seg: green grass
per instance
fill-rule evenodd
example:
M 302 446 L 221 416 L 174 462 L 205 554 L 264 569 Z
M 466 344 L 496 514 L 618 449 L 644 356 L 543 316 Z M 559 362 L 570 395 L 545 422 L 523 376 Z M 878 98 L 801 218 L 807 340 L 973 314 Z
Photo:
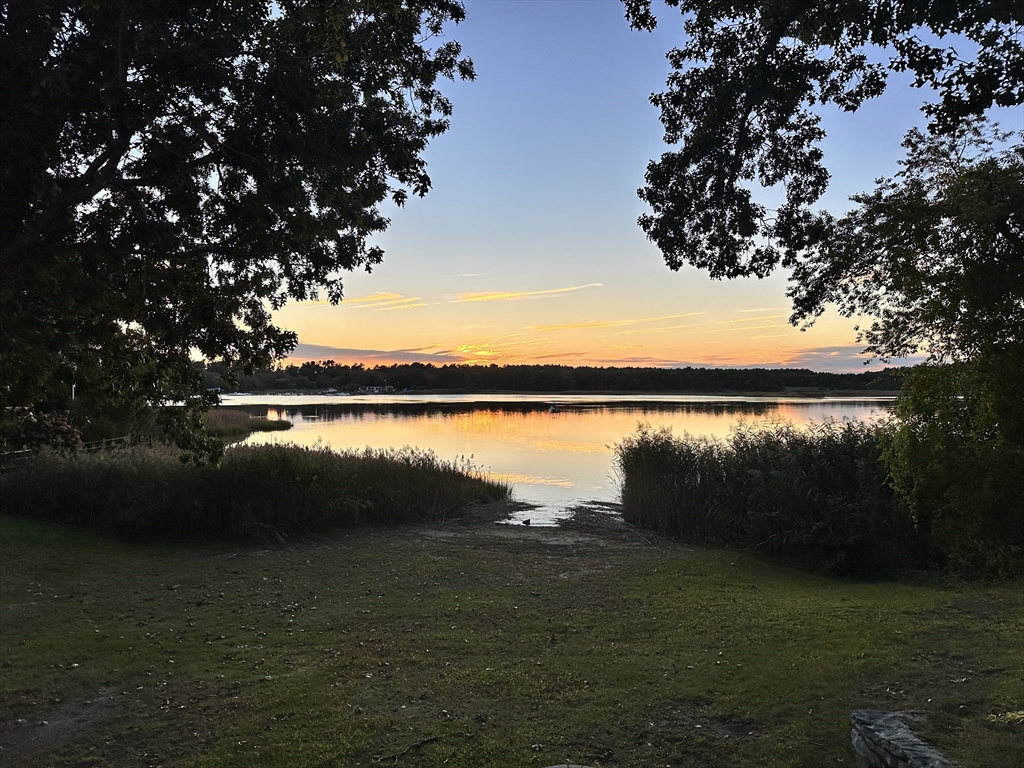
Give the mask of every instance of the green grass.
M 439 520 L 459 513 L 469 502 L 507 499 L 510 487 L 476 477 L 471 468 L 440 460 L 434 454 L 410 449 L 337 453 L 325 448 L 268 445 L 231 447 L 217 466 L 186 464 L 173 448 L 135 446 L 93 454 L 44 454 L 22 461 L 0 476 L 0 513 L 42 519 L 108 532 L 125 537 L 164 541 L 227 538 L 274 538 L 358 525 L 387 525 L 414 521 Z
M 621 551 L 602 547 L 558 547 L 431 528 L 365 529 L 270 547 L 156 547 L 116 542 L 34 521 L 0 518 L 0 653 L 0 763 L 23 766 L 171 764 L 185 766 L 544 766 L 566 762 L 598 766 L 853 766 L 847 715 L 852 708 L 923 709 L 933 713 L 927 736 L 965 768 L 1017 768 L 1024 745 L 1023 726 L 989 721 L 989 715 L 1024 710 L 1024 593 L 1019 582 L 990 586 L 843 582 L 795 571 L 750 555 L 664 546 Z

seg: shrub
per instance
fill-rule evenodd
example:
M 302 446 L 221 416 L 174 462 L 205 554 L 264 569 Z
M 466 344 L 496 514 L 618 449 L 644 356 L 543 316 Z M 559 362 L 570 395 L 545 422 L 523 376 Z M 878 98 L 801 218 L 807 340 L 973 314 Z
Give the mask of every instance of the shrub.
M 35 450 L 46 447 L 58 452 L 77 451 L 82 445 L 82 433 L 72 422 L 68 413 L 48 413 L 25 410 L 8 410 L 0 424 L 0 445 L 4 451 Z
M 940 567 L 957 572 L 1009 576 L 1024 575 L 1024 497 L 1019 490 L 1024 471 L 1024 401 L 1020 394 L 1020 376 L 1024 369 L 1024 354 L 1006 352 L 996 359 L 982 358 L 969 363 L 920 365 L 909 378 L 897 406 L 898 425 L 886 444 L 885 457 L 890 467 L 895 488 L 910 509 L 931 559 Z

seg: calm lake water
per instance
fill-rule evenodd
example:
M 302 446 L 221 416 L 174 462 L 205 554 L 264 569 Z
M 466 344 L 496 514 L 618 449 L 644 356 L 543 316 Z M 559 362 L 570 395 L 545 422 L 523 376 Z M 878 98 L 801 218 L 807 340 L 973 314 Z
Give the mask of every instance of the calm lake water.
M 677 396 L 415 395 L 333 397 L 296 396 L 227 396 L 223 398 L 224 405 L 243 406 L 251 414 L 292 421 L 292 428 L 286 432 L 254 433 L 245 441 L 249 444 L 276 442 L 305 446 L 324 445 L 338 450 L 411 446 L 431 450 L 446 461 L 464 457 L 485 473 L 513 483 L 515 498 L 539 507 L 523 514 L 537 524 L 551 524 L 568 507 L 582 501 L 617 501 L 619 492 L 612 465 L 613 448 L 641 424 L 671 428 L 674 432 L 725 438 L 738 423 L 758 424 L 781 420 L 803 426 L 828 419 L 871 421 L 886 414 L 893 398 L 778 398 L 731 396 Z

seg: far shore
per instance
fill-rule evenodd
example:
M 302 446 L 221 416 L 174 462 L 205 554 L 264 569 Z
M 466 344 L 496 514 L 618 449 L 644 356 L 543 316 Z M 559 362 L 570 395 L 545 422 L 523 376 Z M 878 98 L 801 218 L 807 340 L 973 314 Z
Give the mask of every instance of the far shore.
M 599 390 L 532 391 L 514 390 L 472 390 L 463 388 L 445 389 L 420 389 L 387 393 L 387 396 L 408 395 L 458 395 L 545 396 L 549 397 L 570 396 L 665 396 L 782 397 L 818 397 L 893 398 L 899 396 L 900 390 L 870 390 L 803 388 L 794 387 L 779 391 L 738 391 L 734 390 L 712 391 L 690 390 L 654 391 L 644 390 Z M 365 393 L 319 390 L 271 389 L 273 390 L 238 392 L 220 392 L 225 396 L 353 396 L 357 395 L 372 396 Z

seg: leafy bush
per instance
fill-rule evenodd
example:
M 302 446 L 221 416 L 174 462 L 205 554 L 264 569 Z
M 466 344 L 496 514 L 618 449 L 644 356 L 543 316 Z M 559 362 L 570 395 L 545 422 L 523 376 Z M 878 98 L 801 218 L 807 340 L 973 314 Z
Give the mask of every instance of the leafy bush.
M 0 445 L 5 451 L 36 450 L 46 447 L 59 452 L 77 451 L 82 445 L 82 433 L 72 422 L 68 413 L 48 413 L 31 411 L 26 409 L 19 410 L 9 409 L 0 423 Z
M 60 455 L 46 452 L 0 475 L 0 511 L 6 514 L 45 519 L 136 538 L 167 540 L 279 536 L 316 532 L 344 526 L 385 525 L 422 520 L 439 520 L 456 513 L 470 502 L 508 498 L 510 488 L 481 479 L 453 463 L 441 461 L 434 454 L 410 449 L 336 453 L 325 448 L 267 445 L 229 448 L 219 465 L 182 463 L 179 451 L 165 446 L 150 448 L 135 446 L 98 454 Z
M 616 466 L 621 478 L 623 509 L 627 521 L 689 541 L 756 547 L 774 555 L 798 559 L 815 568 L 835 573 L 870 574 L 908 561 L 914 527 L 908 513 L 887 484 L 878 441 L 884 428 L 856 423 L 825 422 L 802 431 L 784 423 L 765 430 L 741 426 L 724 442 L 643 427 L 616 447 Z
M 942 568 L 958 572 L 1011 576 L 1024 573 L 1024 495 L 1020 491 L 1024 468 L 1024 403 L 1019 390 L 1024 364 L 1021 353 L 1004 352 L 996 358 L 983 358 L 967 363 L 919 366 L 909 378 L 897 407 L 898 425 L 886 445 L 885 457 L 891 469 L 894 487 L 910 509 L 931 559 Z

